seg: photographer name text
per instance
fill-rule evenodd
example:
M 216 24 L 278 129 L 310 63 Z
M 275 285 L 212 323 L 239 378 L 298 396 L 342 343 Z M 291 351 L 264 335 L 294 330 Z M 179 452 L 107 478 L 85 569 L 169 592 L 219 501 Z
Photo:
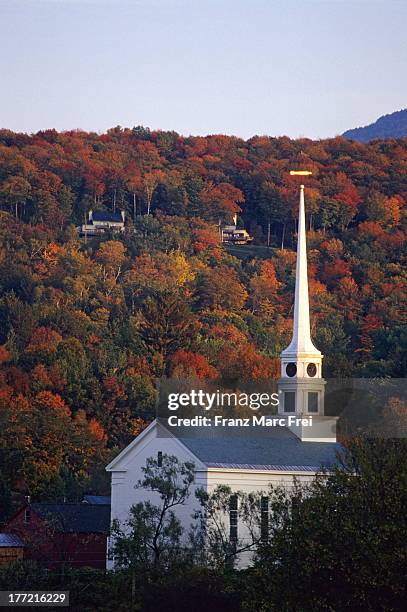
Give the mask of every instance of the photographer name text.
M 261 416 L 253 415 L 247 418 L 228 418 L 218 415 L 212 418 L 203 416 L 195 416 L 191 418 L 182 418 L 174 415 L 167 418 L 169 427 L 251 427 L 255 426 L 260 427 L 312 427 L 312 416 L 300 417 L 294 415 L 273 417 Z

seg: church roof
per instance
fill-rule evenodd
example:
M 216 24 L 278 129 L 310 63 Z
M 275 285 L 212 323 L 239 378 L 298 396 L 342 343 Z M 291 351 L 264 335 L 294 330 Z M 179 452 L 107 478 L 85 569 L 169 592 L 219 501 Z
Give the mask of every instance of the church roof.
M 215 432 L 206 428 L 199 428 L 185 435 L 185 430 L 176 436 L 190 451 L 208 467 L 216 468 L 257 469 L 284 471 L 307 471 L 314 472 L 324 468 L 328 469 L 333 467 L 337 462 L 337 454 L 342 448 L 340 444 L 327 442 L 303 442 L 286 427 L 272 427 L 260 432 L 255 428 L 248 427 L 243 434 L 241 428 L 236 432 L 230 429 L 226 432 L 222 431 Z
M 316 472 L 325 468 L 330 470 L 338 461 L 338 454 L 343 450 L 341 444 L 329 442 L 302 441 L 286 427 L 256 427 L 238 428 L 180 427 L 168 427 L 161 421 L 155 420 L 125 448 L 107 467 L 107 471 L 126 471 L 129 453 L 158 427 L 158 437 L 175 439 L 203 465 L 209 468 L 218 468 L 299 472 Z

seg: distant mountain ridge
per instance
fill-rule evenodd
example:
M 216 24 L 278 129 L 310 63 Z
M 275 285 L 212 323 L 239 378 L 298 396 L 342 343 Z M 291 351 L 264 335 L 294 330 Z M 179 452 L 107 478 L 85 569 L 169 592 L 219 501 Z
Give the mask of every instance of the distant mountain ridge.
M 407 109 L 404 109 L 382 116 L 373 123 L 366 126 L 348 130 L 343 133 L 343 137 L 360 142 L 368 142 L 374 139 L 399 138 L 407 137 Z

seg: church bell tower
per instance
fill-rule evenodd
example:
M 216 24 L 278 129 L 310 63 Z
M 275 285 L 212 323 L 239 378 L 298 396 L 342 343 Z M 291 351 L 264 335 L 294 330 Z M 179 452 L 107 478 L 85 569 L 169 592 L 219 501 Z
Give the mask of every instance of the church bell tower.
M 304 185 L 300 185 L 300 194 L 297 245 L 296 274 L 293 331 L 290 344 L 281 354 L 281 377 L 278 382 L 279 394 L 279 414 L 286 416 L 292 415 L 303 418 L 314 416 L 313 421 L 320 421 L 324 414 L 324 395 L 325 381 L 322 377 L 322 362 L 323 356 L 311 340 L 307 264 L 304 191 Z M 302 440 L 315 439 L 315 432 L 307 431 L 301 427 L 294 426 L 293 430 Z M 324 434 L 323 439 L 331 441 L 331 434 L 326 439 Z

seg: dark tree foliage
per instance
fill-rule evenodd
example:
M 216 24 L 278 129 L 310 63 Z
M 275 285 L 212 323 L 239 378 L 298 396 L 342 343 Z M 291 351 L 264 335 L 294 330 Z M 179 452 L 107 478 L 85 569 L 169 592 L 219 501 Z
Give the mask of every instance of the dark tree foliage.
M 406 440 L 379 440 L 355 440 L 344 454 L 342 464 L 330 475 L 314 482 L 308 490 L 297 488 L 294 493 L 271 497 L 271 524 L 269 541 L 260 547 L 254 570 L 256 588 L 252 591 L 254 609 L 258 610 L 271 601 L 271 610 L 290 611 L 300 608 L 305 611 L 330 610 L 337 612 L 344 610 L 404 610 L 406 598 L 407 547 L 406 543 L 407 523 L 404 510 L 407 498 Z

